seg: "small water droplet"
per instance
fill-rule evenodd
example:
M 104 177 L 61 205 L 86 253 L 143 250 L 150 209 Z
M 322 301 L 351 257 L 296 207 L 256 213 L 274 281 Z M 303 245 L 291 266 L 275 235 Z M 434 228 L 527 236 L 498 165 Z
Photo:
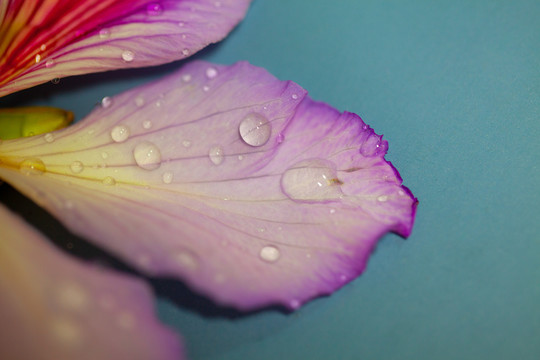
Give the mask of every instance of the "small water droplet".
M 101 155 L 102 159 L 107 159 L 108 157 L 108 153 L 106 152 L 102 152 Z
M 134 60 L 135 56 L 134 52 L 129 50 L 124 50 L 121 55 L 122 59 L 126 62 L 131 62 Z
M 101 101 L 101 106 L 104 108 L 108 108 L 112 105 L 113 101 L 111 97 L 104 97 Z
M 88 304 L 88 297 L 85 290 L 79 285 L 75 283 L 69 283 L 62 284 L 57 290 L 56 299 L 58 304 L 66 310 L 73 311 L 80 311 L 86 308 Z
M 209 157 L 213 164 L 218 165 L 222 163 L 224 159 L 223 149 L 222 148 L 218 146 L 213 146 L 215 147 L 210 148 L 209 153 Z
M 330 214 L 334 214 L 336 211 L 336 210 L 332 208 L 332 209 L 329 210 Z
M 149 120 L 145 120 L 142 125 L 144 129 L 150 129 L 152 126 L 152 122 Z
M 50 143 L 54 142 L 54 135 L 52 133 L 48 133 L 44 135 L 44 138 L 46 142 Z
M 21 173 L 28 176 L 29 175 L 39 175 L 43 174 L 46 170 L 45 164 L 39 159 L 35 158 L 33 159 L 27 159 L 22 162 L 19 166 L 19 169 Z
M 347 280 L 347 276 L 343 274 L 339 276 L 339 278 L 341 282 L 346 282 Z
M 327 160 L 319 159 L 310 159 L 298 163 L 287 169 L 281 177 L 281 187 L 283 192 L 291 199 L 296 201 L 311 202 L 320 202 L 328 200 L 337 200 L 343 197 L 340 185 L 343 184 L 337 178 L 337 174 L 333 163 Z
M 210 89 L 210 87 L 206 85 L 204 86 L 203 87 L 203 91 L 208 92 Z
M 173 173 L 169 171 L 162 173 L 162 180 L 165 184 L 169 184 L 173 181 L 173 177 L 174 177 Z
M 182 81 L 185 82 L 189 82 L 191 79 L 191 75 L 189 74 L 186 74 L 182 75 Z
M 295 310 L 299 308 L 300 306 L 300 302 L 298 300 L 294 299 L 289 302 L 290 307 Z
M 243 155 L 238 155 L 238 160 L 241 161 L 245 158 L 244 157 Z
M 39 54 L 38 53 L 35 57 L 35 63 L 39 63 L 41 60 L 41 55 Z
M 184 27 L 185 25 L 186 24 L 182 21 L 178 22 L 178 24 L 179 27 Z
M 259 113 L 250 113 L 244 117 L 240 123 L 239 128 L 239 132 L 241 137 L 243 141 L 249 145 L 254 146 L 261 146 L 265 144 L 270 137 L 271 133 L 271 125 L 267 118 Z
M 105 39 L 110 37 L 110 33 L 111 34 L 109 29 L 101 29 L 99 32 L 99 36 L 101 39 Z
M 147 14 L 152 16 L 156 16 L 161 14 L 163 10 L 161 5 L 158 3 L 152 3 L 147 5 Z
M 377 201 L 382 202 L 386 202 L 388 200 L 388 196 L 384 195 L 379 196 L 377 197 Z
M 83 171 L 84 167 L 83 163 L 80 161 L 75 161 L 71 163 L 70 168 L 71 171 L 76 174 L 80 173 Z
M 60 78 L 54 78 L 50 81 L 54 84 L 58 84 L 60 82 Z
M 185 56 L 188 56 L 190 53 L 189 49 L 185 48 L 182 50 L 182 54 Z
M 103 184 L 109 186 L 115 185 L 116 184 L 116 180 L 113 177 L 107 176 L 102 181 Z
M 261 249 L 259 255 L 262 260 L 266 262 L 273 263 L 277 261 L 280 257 L 280 252 L 278 248 L 274 246 L 270 245 L 266 246 Z
M 156 145 L 148 141 L 144 141 L 136 145 L 133 151 L 133 155 L 137 165 L 143 169 L 148 170 L 154 170 L 160 167 L 161 161 L 161 153 Z
M 199 262 L 196 255 L 187 250 L 181 250 L 183 251 L 176 252 L 173 256 L 174 261 L 183 268 L 187 269 L 188 270 L 197 270 L 199 266 Z
M 45 64 L 46 68 L 50 68 L 54 66 L 55 65 L 55 61 L 52 59 L 48 59 Z
M 192 143 L 190 142 L 192 141 L 187 140 L 183 140 L 182 143 L 182 145 L 186 148 L 190 147 Z
M 402 196 L 406 194 L 405 193 L 403 190 L 399 190 L 398 193 L 401 197 Z
M 144 98 L 140 95 L 135 98 L 135 102 L 136 106 L 141 107 L 145 104 L 145 102 Z
M 217 77 L 218 73 L 217 69 L 213 67 L 210 67 L 206 69 L 206 76 L 208 79 L 212 79 L 216 77 Z
M 279 144 L 283 143 L 284 139 L 285 141 L 285 135 L 284 137 L 283 133 L 279 133 L 277 137 L 276 138 L 276 143 Z
M 116 126 L 111 130 L 110 135 L 113 141 L 118 142 L 118 143 L 123 142 L 127 140 L 130 134 L 129 130 L 126 126 L 122 125 L 117 125 L 119 126 Z
M 292 99 L 296 100 L 297 98 L 298 100 L 298 95 L 297 94 L 293 94 L 291 95 Z
M 42 44 L 40 47 L 41 52 L 42 51 L 46 51 L 47 47 L 47 45 L 46 44 Z
M 164 100 L 162 99 L 160 99 L 156 101 L 155 106 L 158 107 L 158 108 L 163 106 L 164 104 Z

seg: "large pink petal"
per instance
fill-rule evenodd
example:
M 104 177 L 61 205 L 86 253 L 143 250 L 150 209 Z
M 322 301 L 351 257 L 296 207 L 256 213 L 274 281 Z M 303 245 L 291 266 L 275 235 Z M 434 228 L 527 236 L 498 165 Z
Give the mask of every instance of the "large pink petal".
M 160 64 L 187 57 L 211 43 L 219 41 L 244 17 L 250 0 L 102 0 L 98 1 L 52 0 L 39 1 L 27 0 L 6 0 L 1 3 L 0 12 L 0 96 L 39 84 L 55 78 L 128 67 L 140 67 Z
M 293 308 L 318 295 L 330 293 L 361 273 L 377 239 L 390 230 L 408 237 L 412 227 L 416 202 L 391 164 L 383 159 L 388 145 L 354 114 L 338 112 L 327 105 L 309 100 L 304 90 L 294 83 L 279 81 L 262 69 L 243 63 L 228 67 L 195 61 L 162 81 L 133 90 L 104 101 L 104 107 L 97 109 L 83 121 L 67 129 L 39 137 L 5 141 L 0 147 L 0 176 L 40 203 L 74 231 L 106 247 L 150 274 L 179 276 L 195 288 L 222 303 L 246 309 L 272 303 L 280 303 Z
M 127 360 L 166 359 L 177 360 L 182 357 L 182 348 L 176 335 L 159 323 L 154 316 L 152 298 L 149 288 L 138 280 L 79 262 L 64 255 L 37 232 L 0 205 L 0 286 L 0 359 L 82 360 L 107 359 Z

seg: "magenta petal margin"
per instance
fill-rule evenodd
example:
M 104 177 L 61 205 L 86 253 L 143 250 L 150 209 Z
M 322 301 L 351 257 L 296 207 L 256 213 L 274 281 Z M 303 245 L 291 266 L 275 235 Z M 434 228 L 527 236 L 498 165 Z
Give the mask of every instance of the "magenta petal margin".
M 0 146 L 0 176 L 50 211 L 73 231 L 108 249 L 150 275 L 177 277 L 221 304 L 250 309 L 277 303 L 293 309 L 316 296 L 331 293 L 356 277 L 364 270 L 369 256 L 379 238 L 391 231 L 407 237 L 412 229 L 417 201 L 402 181 L 396 169 L 384 159 L 388 144 L 355 114 L 339 112 L 328 105 L 312 101 L 300 86 L 292 82 L 279 81 L 263 69 L 245 63 L 223 66 L 194 61 L 167 78 L 108 99 L 85 119 L 69 128 L 37 137 L 5 141 Z
M 179 338 L 171 331 L 160 324 L 154 314 L 152 296 L 149 288 L 141 281 L 69 258 L 56 249 L 40 234 L 0 205 L 0 227 L 2 231 L 0 238 L 0 319 L 0 359 L 85 360 L 104 359 L 127 360 L 181 360 L 183 351 Z
M 138 0 L 105 0 L 97 1 L 57 0 L 38 1 L 28 0 L 3 0 L 0 9 L 0 96 L 55 79 L 75 75 L 123 68 L 153 66 L 188 57 L 209 44 L 222 40 L 244 16 L 251 0 L 166 0 L 160 1 Z

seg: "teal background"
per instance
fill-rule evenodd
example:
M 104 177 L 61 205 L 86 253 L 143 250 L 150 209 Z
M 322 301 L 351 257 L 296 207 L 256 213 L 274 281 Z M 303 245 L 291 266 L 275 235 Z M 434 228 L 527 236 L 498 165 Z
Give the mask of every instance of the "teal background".
M 174 298 L 174 285 L 160 283 L 158 310 L 162 320 L 183 334 L 191 359 L 233 360 L 256 359 L 540 359 L 540 177 L 538 156 L 540 152 L 540 1 L 461 1 L 255 0 L 244 22 L 223 42 L 194 57 L 227 64 L 243 59 L 265 68 L 281 79 L 292 79 L 307 89 L 313 98 L 358 114 L 390 143 L 387 157 L 399 170 L 406 184 L 420 200 L 414 231 L 408 241 L 391 234 L 382 238 L 363 275 L 331 296 L 317 299 L 292 314 L 272 309 L 250 314 L 241 314 L 207 305 L 185 306 Z M 41 103 L 73 109 L 79 119 L 89 112 L 101 98 L 159 77 L 182 65 L 176 63 L 156 68 L 72 78 L 10 96 L 7 104 Z

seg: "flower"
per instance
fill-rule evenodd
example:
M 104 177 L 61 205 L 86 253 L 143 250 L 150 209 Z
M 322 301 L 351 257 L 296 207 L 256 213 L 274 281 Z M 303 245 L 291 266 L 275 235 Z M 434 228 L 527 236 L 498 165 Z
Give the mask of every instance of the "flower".
M 392 231 L 406 237 L 412 229 L 417 201 L 402 181 L 396 169 L 383 158 L 389 145 L 355 114 L 339 112 L 326 104 L 313 101 L 299 85 L 289 81 L 280 81 L 264 70 L 243 62 L 228 67 L 195 60 L 167 78 L 107 99 L 85 119 L 68 128 L 36 136 L 4 141 L 0 146 L 0 176 L 49 211 L 72 231 L 111 251 L 141 271 L 152 276 L 174 276 L 221 304 L 247 310 L 278 303 L 293 310 L 318 295 L 332 293 L 361 273 L 376 242 L 386 232 Z

